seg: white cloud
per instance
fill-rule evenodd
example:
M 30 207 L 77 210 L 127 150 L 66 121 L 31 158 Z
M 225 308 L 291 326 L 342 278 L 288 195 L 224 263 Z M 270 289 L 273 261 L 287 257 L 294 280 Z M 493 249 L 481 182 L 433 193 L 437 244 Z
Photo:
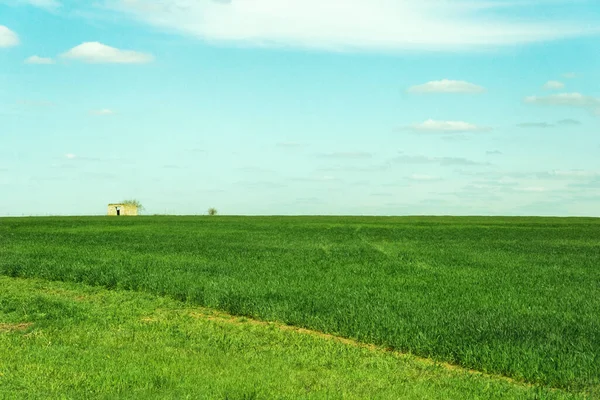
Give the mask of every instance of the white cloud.
M 565 78 L 568 79 L 574 79 L 578 77 L 578 74 L 571 72 L 561 75 Z
M 0 48 L 5 47 L 10 47 L 15 46 L 19 44 L 19 40 L 18 35 L 7 27 L 3 25 L 0 25 Z
M 91 114 L 99 116 L 104 116 L 113 115 L 114 113 L 115 112 L 109 109 L 100 109 L 98 110 L 94 110 L 90 111 Z
M 65 154 L 65 157 L 68 159 L 75 159 L 76 157 L 76 155 L 71 153 L 67 153 L 69 154 Z
M 429 132 L 459 133 L 470 132 L 477 132 L 488 131 L 492 128 L 477 125 L 461 121 L 436 121 L 431 119 L 419 124 L 414 124 L 408 128 L 414 131 L 428 133 Z
M 89 63 L 119 63 L 123 64 L 138 63 L 147 63 L 153 61 L 153 56 L 149 54 L 128 50 L 123 50 L 108 46 L 98 42 L 86 42 L 71 49 L 62 55 L 65 58 L 77 60 Z
M 526 5 L 520 2 L 511 2 L 459 0 L 448 1 L 432 0 L 351 0 L 282 0 L 225 1 L 206 0 L 202 1 L 178 0 L 151 2 L 140 0 L 112 0 L 108 3 L 116 10 L 127 13 L 138 19 L 150 24 L 210 41 L 224 41 L 256 46 L 288 46 L 341 51 L 390 51 L 424 49 L 428 50 L 451 51 L 459 49 L 487 49 L 491 46 L 502 46 L 547 41 L 599 32 L 593 23 L 584 24 L 577 20 L 567 21 L 541 19 L 525 21 L 521 18 L 510 17 L 508 13 L 495 12 L 500 8 L 513 8 L 517 11 Z
M 415 93 L 468 93 L 473 94 L 485 92 L 485 88 L 465 81 L 460 81 L 444 79 L 439 81 L 431 81 L 421 85 L 414 86 L 408 89 L 408 92 Z
M 547 90 L 559 90 L 564 88 L 565 86 L 565 84 L 559 81 L 549 81 L 545 84 L 544 84 L 543 88 Z
M 564 106 L 587 109 L 600 115 L 600 98 L 597 98 L 583 95 L 579 93 L 563 93 L 559 94 L 546 96 L 530 96 L 525 98 L 525 103 L 553 106 Z
M 24 61 L 24 63 L 29 64 L 54 64 L 54 60 L 51 58 L 40 57 L 36 55 L 35 55 L 28 58 Z

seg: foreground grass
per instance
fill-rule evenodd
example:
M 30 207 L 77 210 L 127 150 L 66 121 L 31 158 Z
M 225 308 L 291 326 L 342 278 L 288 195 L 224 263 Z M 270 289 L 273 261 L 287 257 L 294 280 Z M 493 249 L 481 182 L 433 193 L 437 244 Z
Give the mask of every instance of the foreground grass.
M 0 219 L 0 274 L 77 282 L 165 295 L 236 314 L 300 326 L 392 348 L 494 374 L 500 374 L 533 383 L 599 394 L 600 382 L 600 219 L 516 218 L 341 218 L 146 217 L 126 219 L 96 218 L 56 218 Z
M 80 285 L 0 277 L 0 398 L 226 398 L 230 399 L 297 398 L 472 399 L 576 399 L 575 395 L 512 383 L 507 380 L 440 366 L 420 359 L 362 347 L 315 335 L 223 315 L 176 301 L 140 293 L 107 290 Z

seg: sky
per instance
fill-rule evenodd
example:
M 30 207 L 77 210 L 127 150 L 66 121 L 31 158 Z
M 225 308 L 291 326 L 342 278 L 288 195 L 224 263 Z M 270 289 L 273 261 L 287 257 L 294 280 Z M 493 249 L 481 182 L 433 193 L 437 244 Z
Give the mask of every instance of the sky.
M 228 215 L 520 215 L 600 216 L 600 3 L 596 0 L 135 0 L 0 0 L 0 216 L 43 215 L 103 215 L 107 204 L 135 198 L 143 203 L 146 214 L 205 214 L 210 206 Z

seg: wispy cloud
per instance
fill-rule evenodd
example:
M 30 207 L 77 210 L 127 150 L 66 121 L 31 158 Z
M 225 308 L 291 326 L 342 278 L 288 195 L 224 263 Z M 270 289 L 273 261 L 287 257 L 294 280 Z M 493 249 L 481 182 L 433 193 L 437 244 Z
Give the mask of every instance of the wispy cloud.
M 418 85 L 411 87 L 407 90 L 410 93 L 455 93 L 476 94 L 485 92 L 485 88 L 469 82 L 444 79 L 437 81 L 431 81 L 424 84 Z
M 543 179 L 565 179 L 569 180 L 578 179 L 583 179 L 587 178 L 600 177 L 600 173 L 595 171 L 583 170 L 554 170 L 548 172 L 538 173 L 538 178 Z
M 573 119 L 564 119 L 556 122 L 557 123 L 539 122 L 528 122 L 517 124 L 517 127 L 524 128 L 538 128 L 542 129 L 547 128 L 554 128 L 558 126 L 565 127 L 572 126 L 581 125 L 580 121 Z
M 418 156 L 410 155 L 400 155 L 391 160 L 392 162 L 398 164 L 437 164 L 443 166 L 488 166 L 492 164 L 485 162 L 479 162 L 460 157 L 431 157 L 419 155 Z
M 573 72 L 569 72 L 562 75 L 564 78 L 569 79 L 574 79 L 578 77 L 578 74 L 577 74 Z
M 52 101 L 38 100 L 18 100 L 16 103 L 21 106 L 27 107 L 30 108 L 45 108 L 52 107 L 56 106 L 56 103 L 52 102 Z
M 42 57 L 35 55 L 28 58 L 23 62 L 26 64 L 44 64 L 48 65 L 49 64 L 54 64 L 54 60 L 51 58 Z
M 102 159 L 94 157 L 84 156 L 77 155 L 73 153 L 66 153 L 63 157 L 69 160 L 73 160 L 79 162 L 102 162 Z M 72 166 L 72 164 L 68 162 L 65 164 L 59 164 L 56 166 L 63 167 L 67 167 Z M 116 160 L 111 160 L 114 161 Z
M 568 169 L 560 170 L 535 171 L 511 171 L 491 170 L 479 171 L 463 170 L 458 172 L 466 176 L 474 176 L 484 178 L 486 182 L 493 181 L 503 185 L 523 182 L 540 181 L 572 181 L 583 180 L 591 178 L 600 178 L 600 171 L 585 170 L 577 169 Z
M 597 176 L 597 177 L 590 179 L 582 181 L 575 182 L 568 185 L 569 188 L 588 189 L 596 189 L 600 190 L 600 176 Z M 597 202 L 598 197 L 599 196 L 594 196 Z
M 441 179 L 438 177 L 425 174 L 413 174 L 408 177 L 408 178 L 413 181 L 419 181 L 423 182 L 432 181 L 437 181 Z
M 394 197 L 394 194 L 390 192 L 373 192 L 375 193 L 370 193 L 370 196 L 375 197 L 382 197 L 386 198 L 390 197 Z
M 546 96 L 530 96 L 525 98 L 526 103 L 549 106 L 562 106 L 586 109 L 600 115 L 600 98 L 597 98 L 583 95 L 579 93 L 563 93 L 559 94 Z
M 323 176 L 307 177 L 300 177 L 290 178 L 289 181 L 299 182 L 314 183 L 334 182 L 338 183 L 342 181 L 338 178 L 334 176 L 328 175 L 321 175 Z
M 13 31 L 4 25 L 0 25 L 0 48 L 7 47 L 11 47 L 15 46 L 19 44 L 19 38 L 17 34 Z
M 554 127 L 554 125 L 546 122 L 525 122 L 527 123 L 523 123 L 517 124 L 517 127 L 524 128 L 550 128 Z
M 434 133 L 438 132 L 445 133 L 455 133 L 478 132 L 490 131 L 491 128 L 461 121 L 438 121 L 430 119 L 422 123 L 413 125 L 406 128 L 416 132 L 425 133 Z
M 543 88 L 547 90 L 559 90 L 564 88 L 565 86 L 565 84 L 559 81 L 549 81 L 543 85 Z
M 130 64 L 150 63 L 154 59 L 152 55 L 135 51 L 118 49 L 98 42 L 86 42 L 77 46 L 62 54 L 62 57 L 69 59 L 81 61 L 87 63 L 94 63 L 98 64 L 105 63 Z
M 595 33 L 598 28 L 592 24 L 583 24 L 576 20 L 566 21 L 562 20 L 512 18 L 506 13 L 494 12 L 501 8 L 513 8 L 517 10 L 525 5 L 520 2 L 474 1 L 466 0 L 444 1 L 431 0 L 409 1 L 385 0 L 380 1 L 364 0 L 342 1 L 303 0 L 204 1 L 174 0 L 166 2 L 149 2 L 141 0 L 109 1 L 115 10 L 121 11 L 147 23 L 177 32 L 194 36 L 203 40 L 233 42 L 256 46 L 288 46 L 340 51 L 392 51 L 421 49 L 447 51 L 482 48 L 546 41 Z
M 316 171 L 330 173 L 349 173 L 347 172 L 356 173 L 367 173 L 378 172 L 382 171 L 387 170 L 391 167 L 391 163 L 387 162 L 381 164 L 369 165 L 346 165 L 348 164 L 341 165 L 321 167 L 317 168 Z
M 564 119 L 559 121 L 558 122 L 557 120 L 556 125 L 563 126 L 572 126 L 579 125 L 583 124 L 579 121 L 574 119 Z
M 486 154 L 489 155 L 502 155 L 503 153 L 501 151 L 497 150 L 494 150 L 490 151 L 486 151 Z
M 236 170 L 255 176 L 263 175 L 268 174 L 274 174 L 277 172 L 276 171 L 270 168 L 266 168 L 261 166 L 253 165 L 247 165 L 236 168 Z
M 545 192 L 547 189 L 545 187 L 537 186 L 529 186 L 527 187 L 518 188 L 515 190 L 519 191 L 526 192 Z
M 499 201 L 503 198 L 499 195 L 500 192 L 497 187 L 484 185 L 474 184 L 469 184 L 450 192 L 441 192 L 437 195 L 450 195 L 460 199 L 470 201 L 474 200 L 495 201 Z

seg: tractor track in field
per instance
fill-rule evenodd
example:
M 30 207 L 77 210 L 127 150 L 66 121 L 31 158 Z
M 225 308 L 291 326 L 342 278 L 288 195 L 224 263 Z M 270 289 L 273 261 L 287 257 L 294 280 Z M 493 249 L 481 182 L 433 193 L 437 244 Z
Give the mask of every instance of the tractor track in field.
M 34 324 L 32 323 L 17 323 L 13 324 L 7 323 L 0 323 L 0 333 L 5 332 L 9 332 L 24 331 L 26 330 Z

